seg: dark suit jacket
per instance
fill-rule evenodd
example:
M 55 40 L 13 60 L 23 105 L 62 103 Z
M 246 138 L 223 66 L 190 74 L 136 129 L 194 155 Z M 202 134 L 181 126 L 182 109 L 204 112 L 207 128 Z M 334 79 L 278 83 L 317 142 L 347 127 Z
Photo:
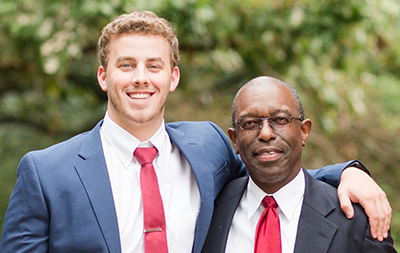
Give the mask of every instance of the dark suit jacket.
M 304 199 L 300 217 L 295 245 L 294 253 L 342 253 L 369 252 L 373 253 L 388 252 L 397 252 L 393 247 L 393 241 L 391 235 L 382 242 L 373 239 L 370 232 L 368 221 L 363 209 L 358 205 L 354 205 L 355 215 L 353 219 L 348 220 L 342 211 L 338 200 L 336 188 L 315 179 L 305 172 L 306 185 Z M 224 187 L 215 202 L 214 214 L 208 235 L 202 251 L 204 253 L 220 253 L 225 252 L 226 244 L 232 220 L 240 201 L 247 186 L 248 181 L 248 177 L 246 176 L 232 181 Z
M 43 150 L 30 152 L 23 157 L 19 165 L 17 173 L 17 181 L 10 199 L 8 208 L 4 222 L 0 248 L 0 253 L 42 252 L 71 253 L 100 253 L 104 252 L 117 253 L 121 252 L 119 233 L 117 220 L 111 188 L 99 133 L 101 122 L 93 130 L 76 136 L 66 141 Z M 205 240 L 211 222 L 215 199 L 221 189 L 228 181 L 246 174 L 244 166 L 231 147 L 226 135 L 214 124 L 210 122 L 176 122 L 166 124 L 166 129 L 172 141 L 186 157 L 196 178 L 201 198 L 201 204 L 197 220 L 193 252 L 199 253 Z M 339 181 L 341 171 L 346 166 L 333 166 L 337 169 L 324 169 L 325 173 L 319 173 L 321 179 Z

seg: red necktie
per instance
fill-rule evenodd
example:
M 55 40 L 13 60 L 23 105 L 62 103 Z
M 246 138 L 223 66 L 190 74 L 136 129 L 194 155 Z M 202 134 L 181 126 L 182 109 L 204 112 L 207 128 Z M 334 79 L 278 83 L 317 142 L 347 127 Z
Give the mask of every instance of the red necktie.
M 164 210 L 162 200 L 160 194 L 157 177 L 153 165 L 153 161 L 157 153 L 157 149 L 154 147 L 152 148 L 137 148 L 134 153 L 134 155 L 140 163 L 142 165 L 140 175 L 140 182 L 142 195 L 143 207 L 144 228 L 145 248 L 145 253 L 167 253 L 168 251 L 166 235 L 166 228 Z
M 275 200 L 272 196 L 266 196 L 262 202 L 265 208 L 258 222 L 256 230 L 254 253 L 281 253 L 281 235 L 280 230 L 279 217 L 276 209 L 278 206 Z

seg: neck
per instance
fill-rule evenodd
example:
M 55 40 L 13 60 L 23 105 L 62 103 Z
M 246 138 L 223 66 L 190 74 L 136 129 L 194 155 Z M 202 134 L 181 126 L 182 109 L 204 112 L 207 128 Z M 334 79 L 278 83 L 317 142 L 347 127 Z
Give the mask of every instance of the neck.
M 128 129 L 124 128 L 124 129 L 137 138 L 141 142 L 149 139 L 158 131 L 161 125 L 161 121 L 160 123 L 155 125 L 141 124 L 135 124 L 130 127 L 130 129 Z
M 141 123 L 137 122 L 122 120 L 115 119 L 109 114 L 110 119 L 112 120 L 122 128 L 138 139 L 141 142 L 149 139 L 158 131 L 162 124 L 163 120 L 163 118 L 156 120 L 152 120 L 148 122 Z
M 301 165 L 300 165 L 297 170 L 293 170 L 290 174 L 291 175 L 283 175 L 275 176 L 267 178 L 263 181 L 260 181 L 252 177 L 253 180 L 256 185 L 265 192 L 269 194 L 272 194 L 276 192 L 285 186 L 293 180 L 298 174 L 301 169 Z M 249 171 L 250 177 L 253 174 Z

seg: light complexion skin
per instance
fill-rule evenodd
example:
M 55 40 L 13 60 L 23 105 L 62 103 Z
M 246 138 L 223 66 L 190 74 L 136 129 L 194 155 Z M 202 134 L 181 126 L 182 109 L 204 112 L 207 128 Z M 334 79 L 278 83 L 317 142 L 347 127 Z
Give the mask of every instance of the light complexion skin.
M 108 101 L 107 108 L 109 117 L 120 126 L 129 132 L 141 141 L 148 139 L 158 130 L 162 123 L 164 115 L 165 105 L 169 92 L 173 92 L 178 85 L 180 77 L 179 68 L 171 66 L 170 47 L 166 39 L 160 36 L 132 34 L 123 34 L 118 36 L 114 36 L 110 41 L 108 62 L 106 68 L 99 66 L 97 76 L 100 87 L 108 93 Z

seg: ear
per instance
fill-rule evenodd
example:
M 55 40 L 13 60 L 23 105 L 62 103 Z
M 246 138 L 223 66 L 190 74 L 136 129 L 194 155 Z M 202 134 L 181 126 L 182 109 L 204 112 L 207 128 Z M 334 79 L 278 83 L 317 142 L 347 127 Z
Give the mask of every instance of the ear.
M 302 146 L 304 147 L 306 146 L 306 142 L 308 138 L 309 134 L 311 130 L 312 125 L 312 121 L 310 119 L 306 119 L 301 122 Z
M 237 143 L 237 136 L 235 131 L 234 128 L 229 128 L 228 130 L 228 134 L 232 142 L 232 146 L 233 145 L 235 150 L 238 155 L 239 153 L 239 151 Z
M 180 72 L 178 67 L 176 66 L 175 66 L 171 74 L 171 81 L 170 90 L 168 91 L 172 92 L 176 89 L 179 83 L 180 79 Z
M 103 91 L 107 91 L 106 75 L 106 71 L 103 66 L 99 66 L 97 76 L 98 82 L 100 86 Z

